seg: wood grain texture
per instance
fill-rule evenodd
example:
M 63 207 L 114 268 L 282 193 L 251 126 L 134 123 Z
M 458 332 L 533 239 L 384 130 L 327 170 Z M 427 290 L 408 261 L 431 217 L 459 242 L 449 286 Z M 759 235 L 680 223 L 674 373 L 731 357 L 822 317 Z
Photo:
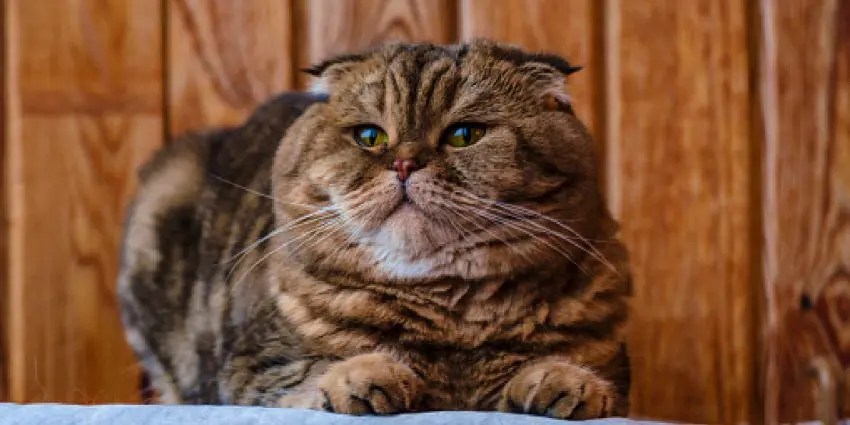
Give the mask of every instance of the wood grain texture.
M 0 323 L 0 400 L 87 403 L 135 401 L 138 393 L 135 360 L 124 345 L 113 289 L 125 203 L 134 186 L 134 170 L 168 134 L 219 124 L 236 124 L 269 95 L 308 83 L 296 69 L 333 55 L 395 40 L 447 42 L 481 36 L 560 54 L 587 68 L 568 80 L 577 111 L 597 138 L 605 165 L 606 191 L 632 253 L 636 289 L 630 346 L 633 358 L 633 416 L 703 423 L 773 423 L 815 419 L 819 412 L 811 361 L 823 358 L 841 388 L 831 406 L 850 418 L 850 0 L 758 0 L 750 6 L 736 0 L 648 1 L 604 0 L 167 0 L 8 0 L 2 6 L 4 90 L 0 163 Z
M 308 65 L 338 54 L 345 53 L 393 41 L 426 41 L 446 43 L 452 42 L 455 38 L 456 6 L 453 0 L 351 0 L 342 2 L 334 0 L 302 0 L 300 7 L 303 23 L 300 38 L 308 48 L 299 55 L 299 67 L 304 68 Z M 302 88 L 308 84 L 307 78 L 302 76 L 299 80 L 299 84 Z
M 8 201 L 6 195 L 6 137 L 4 133 L 0 138 L 0 197 L 3 203 L 0 209 L 0 402 L 8 401 L 9 397 L 8 362 L 8 346 L 7 342 L 8 334 L 8 278 L 8 255 L 7 244 L 8 240 L 7 215 Z M 5 46 L 6 42 L 6 32 L 5 17 L 6 1 L 0 7 L 0 68 L 5 76 L 6 52 Z M 0 130 L 5 133 L 6 125 L 5 119 L 6 115 L 5 106 L 6 90 L 5 80 L 0 86 L 0 99 L 4 99 L 0 106 Z
M 602 65 L 603 54 L 601 42 L 602 3 L 590 0 L 501 0 L 496 8 L 491 0 L 461 0 L 459 22 L 461 40 L 468 40 L 478 37 L 491 39 L 514 44 L 532 51 L 545 51 L 558 54 L 568 59 L 571 64 L 584 66 L 584 70 L 569 77 L 568 90 L 578 115 L 592 131 L 597 140 L 601 139 L 604 128 L 597 118 L 597 110 L 601 106 L 602 88 Z
M 616 214 L 622 221 L 622 237 L 630 249 L 635 281 L 634 309 L 630 331 L 630 352 L 632 356 L 632 415 L 697 423 L 759 423 L 757 403 L 755 327 L 758 322 L 753 267 L 758 258 L 751 232 L 755 230 L 749 213 L 754 206 L 751 170 L 753 165 L 748 118 L 751 100 L 748 79 L 747 14 L 741 1 L 703 0 L 683 2 L 655 1 L 607 1 L 606 47 L 617 61 L 610 63 L 606 82 L 609 86 L 606 109 L 609 113 L 609 193 Z
M 818 419 L 817 380 L 813 379 L 811 364 L 816 357 L 823 358 L 838 384 L 844 379 L 845 392 L 830 402 L 834 407 L 843 404 L 843 417 L 850 417 L 850 338 L 850 0 L 791 1 L 764 1 L 760 2 L 763 19 L 760 42 L 762 62 L 760 78 L 763 84 L 762 102 L 765 132 L 764 217 L 764 277 L 768 302 L 766 397 L 766 417 L 768 423 Z
M 76 403 L 127 402 L 137 399 L 137 363 L 124 342 L 114 285 L 125 204 L 134 187 L 136 167 L 162 142 L 161 104 L 160 4 L 142 0 L 82 0 L 55 2 L 11 0 L 7 3 L 7 128 L 10 277 L 10 348 L 11 399 L 16 402 L 57 401 Z
M 227 125 L 238 124 L 259 104 L 275 93 L 293 88 L 293 66 L 292 9 L 290 0 L 175 0 L 168 2 L 167 74 L 168 78 L 168 127 L 172 135 L 191 129 L 197 129 L 212 125 Z

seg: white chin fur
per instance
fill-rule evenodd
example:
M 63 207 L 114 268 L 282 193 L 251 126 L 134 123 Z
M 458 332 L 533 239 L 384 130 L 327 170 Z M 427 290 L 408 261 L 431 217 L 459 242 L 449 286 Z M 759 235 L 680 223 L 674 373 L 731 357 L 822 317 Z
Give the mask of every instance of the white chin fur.
M 410 279 L 427 278 L 432 276 L 434 269 L 434 263 L 430 260 L 411 260 L 390 249 L 384 249 L 378 248 L 373 251 L 373 254 L 379 262 L 378 263 L 381 271 L 391 278 L 402 279 Z

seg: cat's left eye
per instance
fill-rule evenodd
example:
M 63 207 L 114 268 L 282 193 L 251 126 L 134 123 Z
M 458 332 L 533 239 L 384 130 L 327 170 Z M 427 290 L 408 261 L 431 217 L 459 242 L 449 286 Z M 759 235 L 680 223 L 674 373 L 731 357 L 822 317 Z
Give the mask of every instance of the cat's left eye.
M 389 140 L 387 133 L 379 127 L 370 125 L 361 126 L 355 127 L 352 132 L 353 137 L 357 143 L 364 147 L 370 148 L 386 144 Z
M 449 128 L 444 134 L 442 142 L 456 148 L 460 148 L 469 146 L 479 141 L 486 133 L 486 127 L 478 124 L 459 124 Z

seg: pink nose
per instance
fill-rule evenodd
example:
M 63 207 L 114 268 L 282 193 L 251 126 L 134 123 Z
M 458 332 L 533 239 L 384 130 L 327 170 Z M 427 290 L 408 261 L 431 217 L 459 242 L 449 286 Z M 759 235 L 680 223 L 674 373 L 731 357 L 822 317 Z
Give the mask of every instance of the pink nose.
M 393 164 L 394 167 L 397 171 L 398 175 L 398 179 L 403 182 L 407 180 L 412 172 L 420 168 L 420 167 L 416 160 L 412 159 L 396 159 Z

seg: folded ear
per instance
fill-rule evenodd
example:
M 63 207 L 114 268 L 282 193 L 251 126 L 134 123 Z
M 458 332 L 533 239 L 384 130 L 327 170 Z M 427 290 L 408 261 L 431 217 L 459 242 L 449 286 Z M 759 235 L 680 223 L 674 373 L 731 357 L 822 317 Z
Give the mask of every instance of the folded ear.
M 544 108 L 549 111 L 560 111 L 575 115 L 571 102 L 567 94 L 561 90 L 554 90 L 544 94 L 543 99 L 542 99 Z
M 535 63 L 547 65 L 564 74 L 564 76 L 568 76 L 583 69 L 581 66 L 573 66 L 565 59 L 557 55 L 545 53 L 529 53 L 525 55 L 525 63 Z
M 541 100 L 545 109 L 551 111 L 561 111 L 575 115 L 571 102 L 566 90 L 566 77 L 581 70 L 582 66 L 574 66 L 561 56 L 547 53 L 527 53 L 521 50 L 501 47 L 494 50 L 494 56 L 500 59 L 511 61 L 517 65 L 521 71 L 528 79 L 533 81 L 532 85 L 538 87 L 543 93 Z
M 300 70 L 316 78 L 310 90 L 315 93 L 320 93 L 327 94 L 331 91 L 334 84 L 343 75 L 351 70 L 354 66 L 363 62 L 371 57 L 371 53 L 359 53 L 342 55 L 330 58 L 306 68 Z
M 527 52 L 517 47 L 501 44 L 497 44 L 487 41 L 480 41 L 476 44 L 488 49 L 487 53 L 496 59 L 510 62 L 519 67 L 535 67 L 544 66 L 558 72 L 564 76 L 568 76 L 582 69 L 582 67 L 572 65 L 563 57 L 555 54 L 544 52 Z
M 372 54 L 362 53 L 356 54 L 348 54 L 336 56 L 325 60 L 301 70 L 303 72 L 315 77 L 320 77 L 335 67 L 340 68 L 362 62 L 369 58 Z
M 539 62 L 529 62 L 520 68 L 526 68 L 523 73 L 529 80 L 530 84 L 539 95 L 541 99 L 544 109 L 548 111 L 560 111 L 575 115 L 572 105 L 572 100 L 569 95 L 567 89 L 567 79 L 565 73 L 548 64 L 543 64 Z M 577 69 L 577 67 L 571 67 L 571 69 Z

